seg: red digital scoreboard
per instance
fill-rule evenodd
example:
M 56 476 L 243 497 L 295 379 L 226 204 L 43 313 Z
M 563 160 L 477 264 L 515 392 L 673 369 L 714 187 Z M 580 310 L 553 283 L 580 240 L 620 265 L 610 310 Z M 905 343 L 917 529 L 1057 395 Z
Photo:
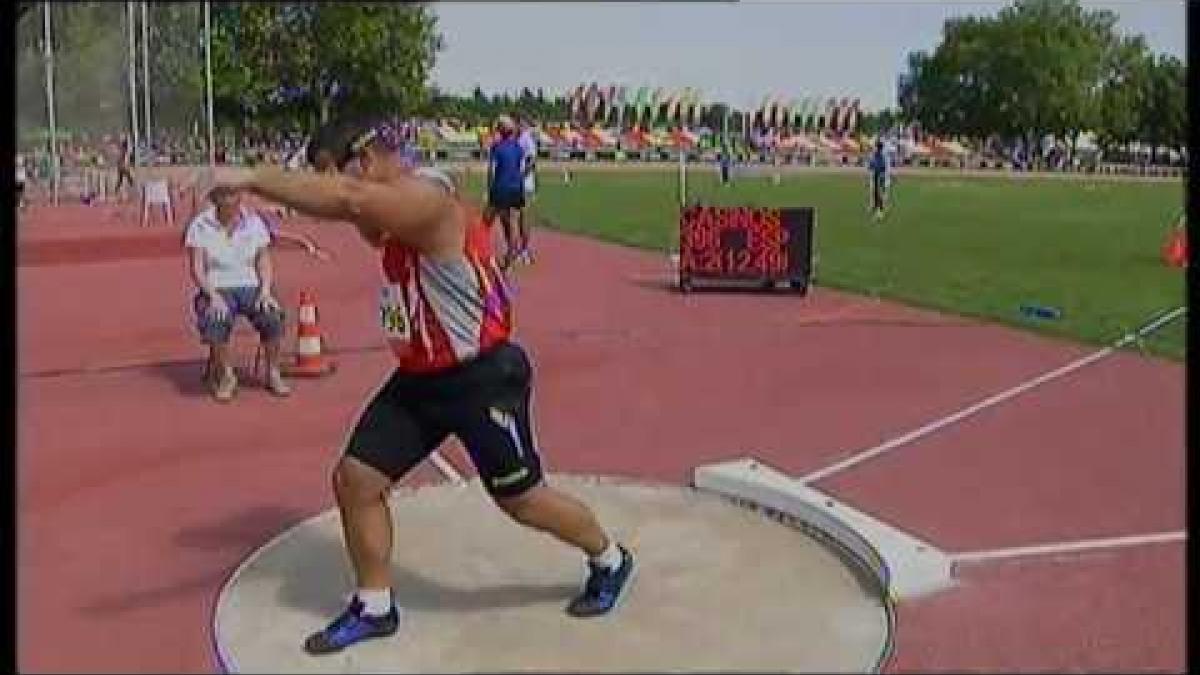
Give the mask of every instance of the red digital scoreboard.
M 773 288 L 777 282 L 785 282 L 794 290 L 806 293 L 811 275 L 812 230 L 814 222 L 814 209 L 810 207 L 780 208 L 733 206 L 692 206 L 680 210 L 679 282 L 681 290 L 690 291 L 697 281 L 756 281 Z

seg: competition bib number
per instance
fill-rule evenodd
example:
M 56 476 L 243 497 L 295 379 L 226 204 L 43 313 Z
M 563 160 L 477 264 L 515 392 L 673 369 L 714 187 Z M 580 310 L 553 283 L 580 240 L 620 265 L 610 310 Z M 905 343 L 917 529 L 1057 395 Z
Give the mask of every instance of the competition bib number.
M 411 325 L 408 315 L 402 287 L 398 284 L 383 286 L 381 294 L 380 311 L 381 324 L 387 339 L 408 341 L 411 337 Z

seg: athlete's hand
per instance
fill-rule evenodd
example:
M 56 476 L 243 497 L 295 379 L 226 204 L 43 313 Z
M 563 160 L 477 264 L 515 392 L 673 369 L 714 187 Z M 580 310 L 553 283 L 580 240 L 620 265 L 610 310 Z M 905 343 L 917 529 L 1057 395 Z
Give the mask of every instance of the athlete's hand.
M 229 319 L 230 313 L 229 307 L 222 296 L 218 293 L 209 296 L 209 303 L 205 313 L 207 318 L 211 321 L 218 322 L 223 322 Z

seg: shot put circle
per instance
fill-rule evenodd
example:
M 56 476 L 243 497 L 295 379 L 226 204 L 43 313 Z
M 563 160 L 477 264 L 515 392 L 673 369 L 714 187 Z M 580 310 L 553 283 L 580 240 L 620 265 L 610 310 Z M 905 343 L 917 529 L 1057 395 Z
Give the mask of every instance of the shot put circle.
M 394 636 L 365 641 L 333 655 L 309 656 L 301 642 L 340 613 L 354 587 L 335 509 L 288 529 L 249 556 L 227 580 L 215 604 L 213 633 L 220 665 L 228 672 L 632 672 L 676 671 L 863 672 L 878 667 L 891 644 L 891 622 L 886 604 L 846 559 L 801 530 L 714 495 L 687 488 L 553 474 L 548 481 L 586 502 L 616 537 L 634 551 L 638 566 L 632 589 L 612 615 L 580 620 L 564 614 L 565 605 L 580 589 L 587 570 L 579 553 L 549 536 L 518 526 L 492 504 L 478 483 L 398 490 L 391 500 L 394 528 L 393 578 L 397 601 L 402 608 L 400 629 Z

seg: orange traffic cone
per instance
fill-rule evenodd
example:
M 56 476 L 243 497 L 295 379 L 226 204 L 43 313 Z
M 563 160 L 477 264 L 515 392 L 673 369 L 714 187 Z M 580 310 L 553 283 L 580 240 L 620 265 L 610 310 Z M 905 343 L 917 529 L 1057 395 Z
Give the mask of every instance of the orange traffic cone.
M 1163 256 L 1165 263 L 1173 267 L 1186 267 L 1188 259 L 1188 252 L 1186 235 L 1186 231 L 1182 228 L 1175 228 L 1171 233 L 1166 244 L 1163 249 Z
M 333 361 L 325 358 L 322 353 L 323 341 L 317 320 L 315 299 L 309 291 L 301 291 L 299 302 L 297 338 L 295 352 L 295 363 L 283 369 L 286 376 L 315 377 L 325 376 L 332 373 L 336 367 Z

